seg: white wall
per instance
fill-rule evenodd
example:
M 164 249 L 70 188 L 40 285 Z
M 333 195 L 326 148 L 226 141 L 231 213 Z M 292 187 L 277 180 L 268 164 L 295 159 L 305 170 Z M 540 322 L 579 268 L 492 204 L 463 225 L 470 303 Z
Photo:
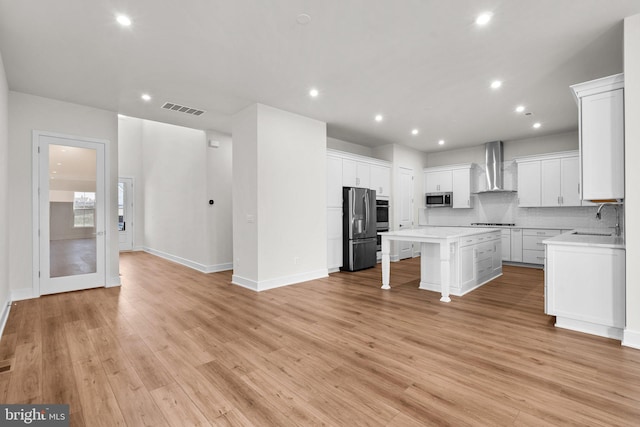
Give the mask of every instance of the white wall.
M 118 143 L 116 113 L 71 103 L 10 91 L 9 96 L 9 149 L 11 185 L 9 191 L 9 220 L 10 226 L 9 239 L 11 248 L 9 277 L 13 294 L 23 298 L 32 296 L 32 214 L 32 130 L 38 130 L 108 140 L 105 154 L 108 167 L 107 173 L 110 189 L 107 199 L 109 221 L 107 225 L 108 230 L 107 264 L 106 268 L 108 285 L 119 284 L 117 213 Z
M 375 157 L 373 154 L 373 149 L 370 147 L 364 146 L 335 138 L 327 137 L 327 148 L 359 155 L 371 157 Z
M 256 191 L 258 180 L 258 104 L 253 104 L 233 116 L 232 127 L 233 131 L 232 178 L 233 255 L 233 275 L 235 281 L 258 282 L 258 225 L 256 217 L 258 213 L 258 200 Z
M 234 116 L 233 132 L 234 273 L 233 282 L 257 290 L 294 283 L 327 275 L 326 244 L 326 124 L 321 122 L 264 105 L 258 104 L 249 107 Z
M 134 177 L 134 211 L 135 247 L 186 265 L 204 272 L 209 272 L 232 269 L 231 212 L 231 138 L 227 135 L 123 116 L 119 116 L 119 156 L 120 176 Z M 208 134 L 220 142 L 220 148 L 208 148 L 207 143 Z M 215 200 L 211 206 L 208 200 Z
M 145 223 L 144 222 L 145 213 L 144 200 L 144 185 L 142 141 L 142 126 L 143 120 L 124 116 L 118 116 L 118 158 L 119 176 L 133 178 L 134 182 L 134 216 L 133 220 L 134 226 L 134 234 L 133 238 L 134 250 L 142 250 L 145 245 L 144 236 Z
M 9 265 L 10 267 L 9 252 L 10 244 L 8 235 L 9 231 L 9 188 L 8 157 L 9 153 L 8 140 L 8 88 L 6 76 L 1 54 L 0 55 L 0 337 L 4 326 L 6 312 L 10 298 Z
M 635 219 L 626 221 L 626 328 L 624 334 L 623 344 L 640 348 L 640 265 L 637 261 L 640 257 L 640 224 L 637 219 L 640 218 L 640 170 L 636 161 L 640 158 L 640 95 L 640 14 L 624 19 L 624 62 L 625 84 L 625 210 L 627 219 Z
M 505 140 L 503 145 L 504 151 L 504 160 L 512 160 L 518 157 L 548 153 L 576 150 L 579 149 L 578 130 L 562 133 L 516 140 Z M 476 163 L 482 165 L 485 163 L 485 144 L 480 144 L 471 147 L 453 150 L 431 152 L 427 154 L 426 167 L 432 167 L 465 163 Z

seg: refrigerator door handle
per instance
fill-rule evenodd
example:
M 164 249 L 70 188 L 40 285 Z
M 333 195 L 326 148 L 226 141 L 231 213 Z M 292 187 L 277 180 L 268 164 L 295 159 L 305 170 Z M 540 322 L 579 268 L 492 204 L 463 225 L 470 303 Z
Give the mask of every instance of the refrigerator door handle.
M 365 227 L 364 231 L 366 237 L 368 230 L 368 225 L 370 217 L 369 197 L 369 193 L 370 192 L 366 191 L 364 201 L 365 199 L 365 221 L 364 223 Z

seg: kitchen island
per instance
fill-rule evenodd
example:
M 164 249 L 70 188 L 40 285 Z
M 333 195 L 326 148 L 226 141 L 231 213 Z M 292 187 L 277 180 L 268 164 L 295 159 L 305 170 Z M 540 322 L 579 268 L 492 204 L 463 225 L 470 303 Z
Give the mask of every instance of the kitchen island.
M 420 289 L 432 290 L 441 292 L 441 302 L 451 302 L 450 294 L 461 296 L 502 274 L 501 247 L 501 231 L 497 229 L 458 227 L 428 227 L 417 229 L 384 232 L 378 233 L 381 237 L 382 265 L 382 289 L 390 289 L 390 241 L 408 241 L 421 243 L 421 268 Z

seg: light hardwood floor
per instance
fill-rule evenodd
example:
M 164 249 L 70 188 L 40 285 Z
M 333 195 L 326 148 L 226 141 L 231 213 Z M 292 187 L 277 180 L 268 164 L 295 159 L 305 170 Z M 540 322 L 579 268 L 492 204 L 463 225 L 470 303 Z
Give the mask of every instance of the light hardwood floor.
M 448 304 L 439 302 L 437 293 L 418 290 L 419 263 L 417 259 L 392 264 L 391 291 L 380 290 L 380 267 L 356 273 L 335 273 L 329 278 L 257 293 L 230 284 L 231 272 L 203 274 L 144 253 L 129 253 L 121 256 L 122 287 L 60 294 L 14 303 L 0 346 L 0 368 L 11 365 L 9 370 L 0 373 L 0 401 L 10 403 L 70 403 L 71 425 L 101 426 L 186 425 L 256 426 L 325 425 L 345 426 L 506 425 L 617 425 L 640 425 L 640 351 L 623 347 L 616 341 L 553 328 L 553 319 L 543 314 L 543 271 L 505 266 L 503 276 L 475 291 Z

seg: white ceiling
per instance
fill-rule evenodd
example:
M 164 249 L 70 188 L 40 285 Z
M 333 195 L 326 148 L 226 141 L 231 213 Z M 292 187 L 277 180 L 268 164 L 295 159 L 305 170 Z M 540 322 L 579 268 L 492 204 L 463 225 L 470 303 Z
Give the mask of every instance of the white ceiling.
M 497 139 L 508 140 L 577 129 L 577 110 L 568 88 L 571 84 L 622 72 L 622 18 L 640 12 L 640 0 L 446 0 L 181 0 L 0 0 L 0 45 L 10 89 L 114 111 L 126 115 L 197 128 L 231 132 L 231 115 L 253 103 L 262 103 L 327 122 L 329 136 L 369 146 L 397 143 L 428 151 L 458 148 Z M 199 117 L 163 110 L 159 106 L 168 101 L 208 111 Z M 473 23 L 477 14 L 487 10 L 495 15 L 488 26 L 480 28 Z M 129 14 L 134 25 L 124 29 L 114 21 L 117 13 Z M 513 111 L 517 104 L 525 104 L 531 116 L 518 115 Z M 304 26 L 295 22 L 300 13 L 311 15 L 311 22 Z M 504 81 L 502 88 L 493 92 L 488 84 L 495 79 Z M 321 94 L 312 100 L 307 93 L 314 86 Z M 153 99 L 146 104 L 139 97 L 146 91 Z M 379 124 L 372 119 L 379 112 L 385 116 Z M 531 127 L 535 120 L 543 124 L 537 131 Z M 414 127 L 421 131 L 416 137 L 409 134 Z M 437 145 L 439 138 L 448 141 L 442 148 Z

